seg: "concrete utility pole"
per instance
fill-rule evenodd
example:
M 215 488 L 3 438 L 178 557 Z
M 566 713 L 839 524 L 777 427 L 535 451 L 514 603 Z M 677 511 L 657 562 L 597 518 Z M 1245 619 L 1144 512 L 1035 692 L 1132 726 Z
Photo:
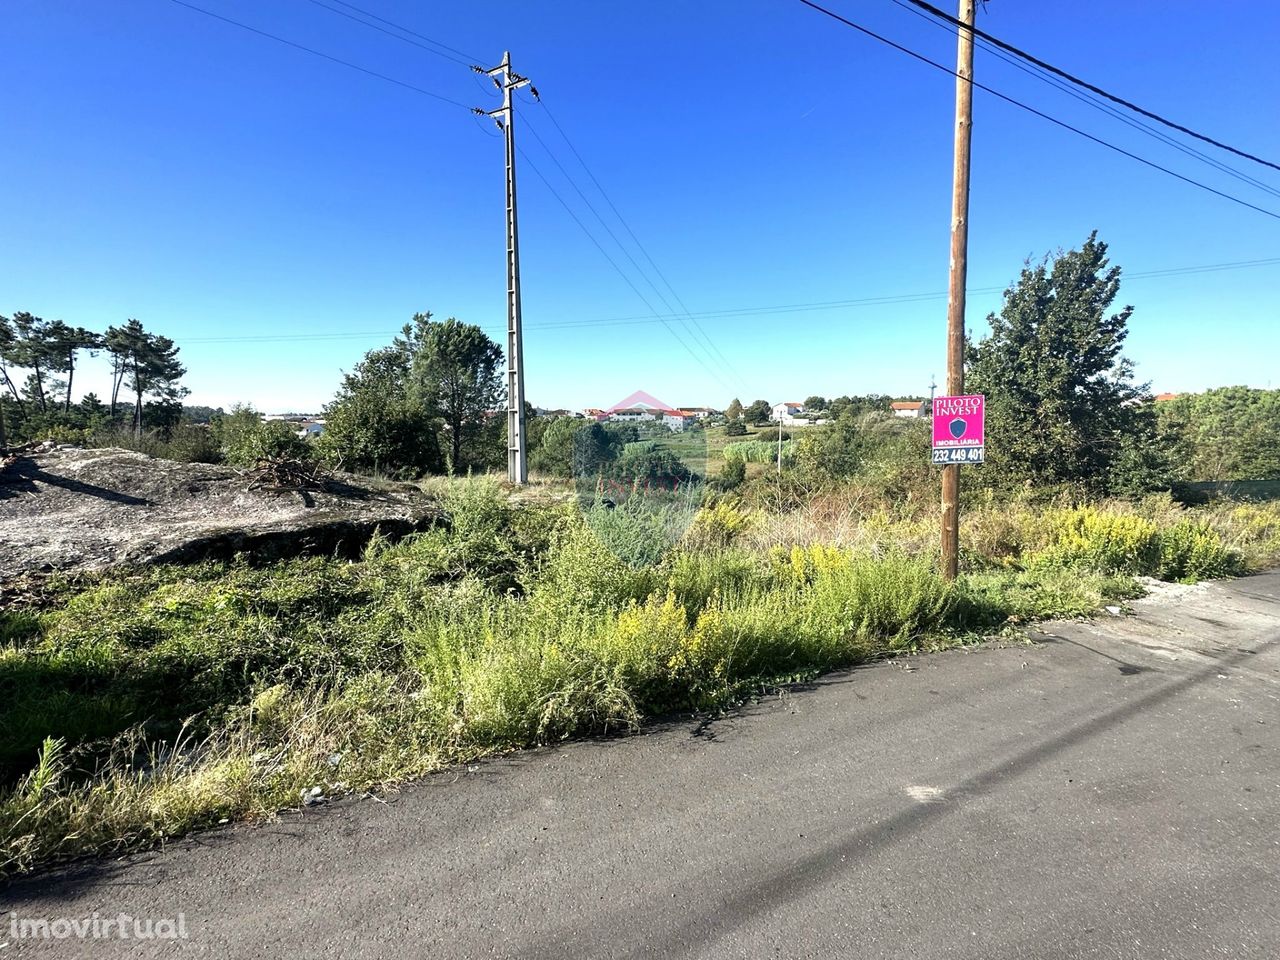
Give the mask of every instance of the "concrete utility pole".
M 529 79 L 512 72 L 510 65 L 510 52 L 506 51 L 499 66 L 486 70 L 478 67 L 472 68 L 492 78 L 503 94 L 503 105 L 500 109 L 486 112 L 504 132 L 506 151 L 507 283 L 508 332 L 507 336 L 508 392 L 507 426 L 508 430 L 508 481 L 514 484 L 527 484 L 528 476 L 519 257 L 516 192 L 513 91 L 530 83 Z M 487 114 L 484 110 L 476 109 L 477 114 Z
M 958 29 L 956 101 L 956 118 L 951 233 L 947 341 L 947 395 L 956 396 L 964 394 L 964 356 L 969 193 L 972 122 L 972 88 L 974 49 L 972 29 L 976 14 L 976 0 L 960 0 L 958 18 L 965 26 Z M 952 463 L 943 467 L 942 486 L 942 571 L 945 580 L 954 580 L 958 573 L 960 465 Z
M 778 439 L 777 462 L 777 474 L 780 480 L 782 470 L 783 448 L 783 415 L 779 413 L 779 428 Z

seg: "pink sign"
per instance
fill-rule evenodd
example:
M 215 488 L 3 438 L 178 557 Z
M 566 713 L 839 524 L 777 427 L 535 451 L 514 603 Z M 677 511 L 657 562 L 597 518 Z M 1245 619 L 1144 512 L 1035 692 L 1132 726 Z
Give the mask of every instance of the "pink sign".
M 936 397 L 933 403 L 932 421 L 933 427 L 932 444 L 934 451 L 959 448 L 983 448 L 985 437 L 984 395 L 965 395 L 959 396 Z

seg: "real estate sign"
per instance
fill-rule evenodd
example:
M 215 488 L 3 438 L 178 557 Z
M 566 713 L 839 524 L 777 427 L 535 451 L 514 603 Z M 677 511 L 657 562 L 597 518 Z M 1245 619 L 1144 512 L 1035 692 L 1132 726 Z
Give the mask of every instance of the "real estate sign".
M 932 430 L 932 464 L 984 463 L 985 439 L 985 399 L 983 395 L 936 397 L 933 403 Z

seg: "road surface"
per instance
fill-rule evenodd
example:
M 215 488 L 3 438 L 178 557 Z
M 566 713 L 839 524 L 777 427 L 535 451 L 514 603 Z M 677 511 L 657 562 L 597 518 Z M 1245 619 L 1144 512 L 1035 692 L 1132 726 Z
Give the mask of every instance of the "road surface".
M 637 737 L 539 750 L 429 778 L 384 804 L 365 800 L 287 814 L 268 826 L 227 829 L 124 862 L 95 863 L 0 889 L 0 956 L 111 957 L 115 956 L 525 958 L 1064 958 L 1274 958 L 1280 956 L 1280 573 L 1226 583 L 1174 588 L 1133 605 L 1137 615 L 1043 626 L 1036 645 L 989 646 L 881 664 L 839 675 L 712 723 L 674 723 Z M 167 941 L 37 941 L 12 937 L 10 910 L 19 918 L 182 917 L 187 938 Z

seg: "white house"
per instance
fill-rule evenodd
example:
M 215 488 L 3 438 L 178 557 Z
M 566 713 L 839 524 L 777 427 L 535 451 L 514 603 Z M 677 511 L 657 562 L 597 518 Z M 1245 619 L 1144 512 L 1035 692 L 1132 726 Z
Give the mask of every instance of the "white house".
M 645 407 L 634 406 L 630 407 L 618 408 L 609 410 L 609 420 L 616 422 L 631 422 L 652 421 L 657 419 L 661 412 Z
M 922 418 L 928 415 L 928 405 L 926 401 L 898 401 L 890 404 L 893 416 L 903 418 Z
M 784 402 L 773 405 L 771 420 L 780 421 L 782 425 L 795 425 L 799 423 L 807 423 L 807 420 L 798 419 L 799 415 L 803 413 L 805 409 L 803 403 L 795 402 Z

